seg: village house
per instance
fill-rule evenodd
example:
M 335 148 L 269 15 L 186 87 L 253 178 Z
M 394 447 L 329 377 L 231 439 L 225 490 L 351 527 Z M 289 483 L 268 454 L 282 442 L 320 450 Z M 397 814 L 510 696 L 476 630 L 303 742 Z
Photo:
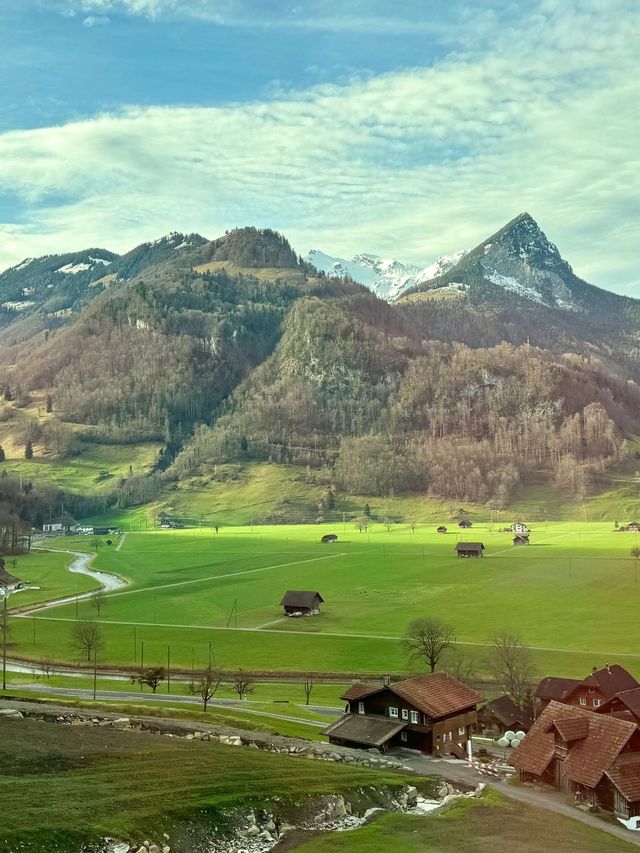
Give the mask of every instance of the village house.
M 508 695 L 503 695 L 486 703 L 478 712 L 478 728 L 480 732 L 501 735 L 510 730 L 527 732 L 534 723 L 534 715 L 532 710 L 519 707 Z
M 0 558 L 0 591 L 2 595 L 6 595 L 19 589 L 23 586 L 23 582 L 19 579 L 6 572 L 4 559 Z
M 485 549 L 484 543 L 472 542 L 459 542 L 455 547 L 458 557 L 482 557 Z
M 640 532 L 640 523 L 633 521 L 635 522 L 630 522 L 627 526 L 627 531 L 632 532 Z
M 597 709 L 598 713 L 611 714 L 617 717 L 630 720 L 640 725 L 640 687 L 620 692 L 606 701 Z
M 446 534 L 447 532 L 447 528 L 444 526 L 439 526 L 437 529 L 437 533 L 442 534 Z
M 476 705 L 483 698 L 477 691 L 460 681 L 443 673 L 432 673 L 381 686 L 362 683 L 355 684 L 340 697 L 347 702 L 345 715 L 325 730 L 331 744 L 364 748 L 376 747 L 384 751 L 393 746 L 401 746 L 437 756 L 451 754 L 463 759 L 470 753 L 472 732 L 477 722 Z
M 517 534 L 513 539 L 513 546 L 522 546 L 529 545 L 529 538 L 528 534 Z
M 539 708 L 543 710 L 550 701 L 554 701 L 594 710 L 619 693 L 640 687 L 640 683 L 620 665 L 607 665 L 602 669 L 593 668 L 592 673 L 582 680 L 567 679 L 548 677 L 542 680 L 536 690 L 535 695 Z
M 77 521 L 67 514 L 60 515 L 61 516 L 44 523 L 42 528 L 43 533 L 56 534 L 64 534 L 68 533 L 77 526 Z
M 525 524 L 520 522 L 516 522 L 511 525 L 511 532 L 518 534 L 528 534 L 529 532 L 528 526 Z
M 307 615 L 319 613 L 320 605 L 324 600 L 318 591 L 306 591 L 288 590 L 280 602 L 284 609 L 285 615 Z
M 472 526 L 472 522 L 468 519 L 462 519 L 458 524 L 459 527 L 463 529 L 470 529 Z
M 640 813 L 640 731 L 635 723 L 608 715 L 551 701 L 536 720 L 532 728 L 511 758 L 512 764 L 518 769 L 521 782 L 546 783 L 584 802 L 611 812 L 625 819 Z
M 338 541 L 338 536 L 334 534 L 324 534 L 321 539 L 321 543 L 334 543 Z

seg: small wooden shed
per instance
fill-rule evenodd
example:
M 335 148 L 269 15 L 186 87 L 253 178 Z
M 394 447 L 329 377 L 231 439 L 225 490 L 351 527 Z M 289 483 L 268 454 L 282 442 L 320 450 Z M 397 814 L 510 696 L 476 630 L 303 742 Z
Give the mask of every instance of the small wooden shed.
M 324 600 L 318 591 L 310 591 L 288 590 L 281 601 L 281 605 L 284 609 L 285 615 L 306 615 L 319 612 L 320 605 Z
M 514 537 L 513 542 L 513 546 L 523 546 L 529 544 L 529 536 L 526 534 L 519 534 Z
M 321 543 L 333 543 L 338 541 L 338 536 L 335 534 L 324 534 L 321 539 Z
M 455 549 L 458 557 L 482 557 L 485 549 L 484 543 L 474 542 L 458 542 Z

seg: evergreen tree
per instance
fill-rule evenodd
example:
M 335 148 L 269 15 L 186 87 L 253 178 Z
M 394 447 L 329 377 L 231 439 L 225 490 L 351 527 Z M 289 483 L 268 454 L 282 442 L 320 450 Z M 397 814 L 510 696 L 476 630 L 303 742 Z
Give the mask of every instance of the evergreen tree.
M 53 409 L 53 400 L 51 395 L 47 393 L 46 400 L 46 411 L 47 413 L 51 413 Z
M 368 518 L 371 518 L 371 511 L 370 507 L 368 503 L 366 503 L 364 508 L 363 511 L 363 515 Z
M 4 462 L 6 458 L 6 455 L 4 450 L 2 446 L 0 444 L 0 462 Z
M 33 457 L 33 448 L 32 443 L 30 439 L 28 439 L 25 446 L 25 450 L 24 453 L 25 459 L 32 459 Z

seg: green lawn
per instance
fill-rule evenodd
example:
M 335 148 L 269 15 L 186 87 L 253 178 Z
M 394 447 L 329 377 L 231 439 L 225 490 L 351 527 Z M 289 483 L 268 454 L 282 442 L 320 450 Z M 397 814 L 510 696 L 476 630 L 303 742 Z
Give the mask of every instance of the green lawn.
M 480 800 L 459 801 L 449 808 L 427 816 L 417 816 L 386 813 L 369 825 L 353 831 L 337 833 L 327 833 L 293 848 L 301 853 L 385 853 L 392 850 L 402 853 L 491 853 L 511 850 L 520 853 L 546 853 L 550 849 L 566 853 L 622 853 L 636 849 L 633 845 L 617 839 L 600 830 L 583 825 L 571 819 L 504 798 L 492 791 Z
M 198 826 L 211 828 L 221 820 L 223 810 L 239 806 L 256 807 L 268 797 L 279 797 L 281 804 L 304 795 L 344 792 L 366 785 L 405 785 L 411 778 L 395 773 L 285 757 L 255 750 L 241 749 L 196 741 L 176 740 L 147 734 L 90 727 L 67 727 L 45 722 L 1 718 L 0 723 L 0 801 L 0 851 L 10 851 L 75 853 L 82 845 L 108 835 L 140 842 L 147 837 L 162 841 L 162 832 L 168 832 L 175 853 L 192 849 Z M 185 834 L 186 824 L 191 824 L 190 835 Z
M 99 615 L 104 634 L 103 662 L 132 666 L 140 663 L 143 642 L 145 663 L 164 664 L 169 646 L 172 665 L 186 668 L 206 666 L 210 648 L 217 664 L 226 668 L 328 672 L 406 672 L 408 664 L 401 638 L 408 622 L 419 616 L 435 616 L 455 626 L 459 654 L 476 660 L 480 675 L 491 635 L 506 629 L 517 631 L 534 649 L 541 673 L 580 675 L 592 667 L 616 660 L 640 674 L 640 657 L 634 634 L 640 587 L 630 549 L 640 543 L 638 534 L 614 533 L 609 523 L 564 523 L 534 524 L 530 547 L 513 549 L 510 535 L 478 523 L 464 538 L 483 541 L 487 549 L 484 559 L 456 559 L 453 548 L 461 533 L 436 534 L 432 525 L 419 525 L 414 533 L 405 525 L 389 531 L 377 524 L 370 534 L 357 532 L 352 525 L 222 528 L 218 536 L 206 529 L 128 533 L 120 550 L 104 546 L 99 551 L 94 567 L 114 572 L 132 581 L 129 589 L 108 595 Z M 33 618 L 13 619 L 12 638 L 23 655 L 78 660 L 70 644 L 70 628 L 77 615 L 75 603 L 50 609 Z M 326 600 L 320 616 L 294 620 L 283 617 L 278 601 L 288 588 L 318 589 Z M 56 554 L 50 588 L 44 583 L 38 594 L 44 598 L 79 579 L 65 572 Z M 78 619 L 96 619 L 97 612 L 90 602 L 79 602 Z M 84 537 L 59 540 L 56 547 L 91 547 Z M 330 529 L 340 535 L 337 545 L 320 545 L 320 535 Z M 21 558 L 20 571 L 27 577 L 36 556 Z

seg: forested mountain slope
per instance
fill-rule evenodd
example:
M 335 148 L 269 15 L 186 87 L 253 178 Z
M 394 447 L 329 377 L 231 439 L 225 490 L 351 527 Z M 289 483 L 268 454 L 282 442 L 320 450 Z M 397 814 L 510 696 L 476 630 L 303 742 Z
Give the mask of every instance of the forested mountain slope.
M 25 406 L 30 398 L 47 399 L 48 416 L 92 442 L 160 442 L 165 446 L 155 465 L 166 483 L 212 469 L 217 463 L 262 461 L 303 466 L 347 493 L 386 495 L 412 490 L 457 499 L 505 504 L 516 489 L 531 482 L 554 482 L 575 494 L 587 494 L 603 471 L 621 465 L 627 452 L 625 436 L 640 433 L 639 302 L 597 289 L 576 277 L 530 216 L 522 214 L 466 256 L 450 270 L 391 305 L 348 279 L 328 278 L 297 256 L 284 237 L 269 229 L 241 228 L 209 243 L 198 235 L 170 235 L 110 261 L 117 274 L 101 289 L 92 288 L 93 268 L 70 274 L 85 276 L 86 302 L 77 301 L 63 326 L 35 329 L 0 348 L 4 397 Z M 33 315 L 42 318 L 47 309 L 35 305 Z

